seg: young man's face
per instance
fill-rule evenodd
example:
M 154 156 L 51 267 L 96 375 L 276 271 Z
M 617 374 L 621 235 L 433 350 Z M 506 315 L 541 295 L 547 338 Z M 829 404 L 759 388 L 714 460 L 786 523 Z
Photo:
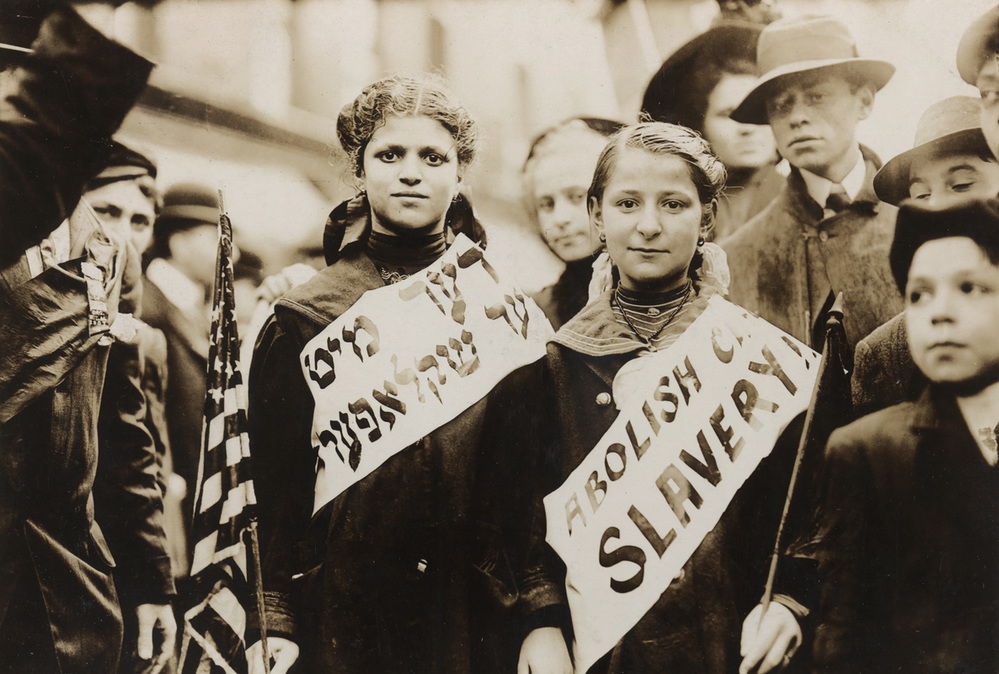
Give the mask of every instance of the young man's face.
M 948 237 L 927 242 L 916 251 L 909 272 L 906 288 L 905 318 L 910 349 L 914 361 L 927 378 L 936 383 L 987 385 L 999 377 L 999 340 L 995 337 L 999 324 L 999 267 L 993 264 L 974 241 L 966 237 Z
M 980 70 L 976 83 L 981 95 L 982 102 L 981 113 L 981 127 L 993 155 L 999 158 L 999 53 L 987 59 Z
M 869 115 L 873 102 L 873 92 L 866 86 L 861 86 L 854 91 L 849 83 L 841 76 L 822 71 L 815 71 L 787 77 L 780 90 L 767 100 L 767 115 L 781 154 L 792 165 L 836 182 L 842 180 L 852 167 L 852 153 L 857 144 L 855 133 L 858 122 Z
M 943 152 L 924 156 L 914 160 L 910 165 L 909 188 L 909 197 L 920 201 L 931 208 L 945 208 L 966 200 L 995 198 L 999 192 L 999 164 L 994 160 L 985 160 L 977 155 L 963 153 L 957 154 Z

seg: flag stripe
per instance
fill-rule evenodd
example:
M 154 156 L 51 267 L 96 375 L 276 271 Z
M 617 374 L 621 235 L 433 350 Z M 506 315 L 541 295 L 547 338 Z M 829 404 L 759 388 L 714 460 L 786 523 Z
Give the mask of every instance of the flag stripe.
M 191 570 L 192 587 L 197 588 L 186 610 L 181 668 L 182 674 L 247 674 L 245 633 L 248 606 L 252 605 L 253 589 L 248 580 L 247 534 L 255 519 L 255 495 L 252 483 L 246 409 L 246 393 L 238 361 L 239 343 L 235 320 L 235 299 L 233 287 L 231 222 L 225 214 L 219 221 L 219 243 L 213 304 L 201 454 L 192 533 L 193 560 Z

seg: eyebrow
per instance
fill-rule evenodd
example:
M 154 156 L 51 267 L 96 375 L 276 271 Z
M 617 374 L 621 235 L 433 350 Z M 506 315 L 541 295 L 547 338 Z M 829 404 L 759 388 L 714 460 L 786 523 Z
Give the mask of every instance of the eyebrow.
M 977 169 L 973 166 L 969 164 L 962 164 L 950 168 L 947 173 L 950 174 L 963 170 L 967 170 L 972 171 L 977 173 Z

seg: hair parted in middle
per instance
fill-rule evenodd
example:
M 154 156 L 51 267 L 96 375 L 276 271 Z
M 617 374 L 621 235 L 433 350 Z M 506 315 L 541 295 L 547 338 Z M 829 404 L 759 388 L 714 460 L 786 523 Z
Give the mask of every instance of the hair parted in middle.
M 588 205 L 592 209 L 593 200 L 600 201 L 622 148 L 640 149 L 654 154 L 676 156 L 688 164 L 691 179 L 696 187 L 702 205 L 708 206 L 718 197 L 726 182 L 727 172 L 722 162 L 715 156 L 706 140 L 694 130 L 684 126 L 662 122 L 642 122 L 625 127 L 611 137 L 609 143 L 600 154 L 588 192 Z
M 350 159 L 356 177 L 363 174 L 363 153 L 372 136 L 390 115 L 405 116 L 426 116 L 439 122 L 454 137 L 459 170 L 464 169 L 474 158 L 477 135 L 476 124 L 467 110 L 455 101 L 442 78 L 431 75 L 415 77 L 397 75 L 381 79 L 365 87 L 353 101 L 342 108 L 337 120 L 337 138 Z

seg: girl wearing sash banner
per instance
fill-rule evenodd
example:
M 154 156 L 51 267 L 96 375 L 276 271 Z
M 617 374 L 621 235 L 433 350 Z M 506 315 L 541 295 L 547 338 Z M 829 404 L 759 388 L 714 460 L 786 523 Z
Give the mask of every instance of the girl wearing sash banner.
M 331 364 L 322 376 L 303 373 L 303 349 L 348 312 L 367 305 L 379 290 L 403 293 L 420 274 L 468 238 L 484 243 L 482 231 L 458 190 L 475 150 L 475 122 L 435 80 L 392 77 L 371 84 L 340 113 L 336 128 L 341 145 L 353 161 L 360 194 L 334 209 L 327 225 L 324 244 L 328 267 L 281 299 L 259 338 L 252 361 L 249 414 L 261 530 L 268 645 L 274 674 L 287 671 L 332 672 L 485 672 L 514 669 L 515 641 L 504 644 L 504 613 L 515 601 L 512 566 L 502 556 L 498 537 L 501 523 L 491 513 L 492 496 L 510 484 L 495 472 L 488 438 L 500 438 L 492 424 L 510 422 L 487 416 L 488 396 L 473 401 L 451 420 L 398 447 L 376 467 L 326 500 L 319 496 L 321 476 L 332 472 L 331 459 L 314 446 L 314 414 L 320 405 L 310 386 L 328 378 L 334 387 L 345 358 L 362 358 L 364 368 L 372 367 L 372 354 L 393 338 L 418 342 L 433 328 L 418 316 L 377 340 L 352 323 L 322 355 Z M 417 368 L 407 370 L 400 357 L 396 374 L 378 375 L 377 413 L 353 418 L 353 431 L 346 430 L 334 419 L 329 428 L 373 439 L 388 437 L 416 413 L 400 401 Z M 465 322 L 458 283 L 440 289 L 434 302 L 450 302 L 449 316 Z M 363 466 L 372 449 L 357 443 L 337 468 L 342 473 Z M 476 346 L 440 336 L 440 368 L 460 357 L 446 349 Z M 442 375 L 420 394 L 447 398 Z M 264 672 L 259 640 L 251 649 L 251 671 Z M 447 386 L 472 370 L 466 366 L 460 375 L 447 371 Z M 538 325 L 548 326 L 535 306 Z M 538 359 L 543 355 L 544 336 L 538 343 Z M 364 371 L 342 379 L 365 379 Z
M 536 503 L 563 484 L 635 399 L 638 383 L 659 354 L 676 342 L 707 307 L 711 296 L 727 292 L 728 274 L 723 252 L 708 242 L 726 170 L 699 135 L 685 127 L 663 123 L 642 123 L 620 130 L 601 154 L 588 194 L 590 214 L 610 257 L 605 274 L 594 273 L 594 300 L 561 328 L 548 349 L 544 389 L 547 401 L 536 406 L 552 427 L 541 445 L 551 471 L 538 486 Z M 786 667 L 803 639 L 798 621 L 807 611 L 800 601 L 809 576 L 789 564 L 783 565 L 774 601 L 764 610 L 759 603 L 767 574 L 767 566 L 794 457 L 794 433 L 787 432 L 744 482 L 668 587 L 651 588 L 650 608 L 589 672 L 764 672 Z M 566 566 L 536 535 L 535 562 L 527 565 L 520 589 L 521 604 L 534 630 L 524 639 L 519 674 L 573 671 L 568 654 L 578 616 L 570 617 L 566 596 Z M 591 552 L 610 573 L 611 587 L 624 594 L 637 589 L 658 551 L 660 560 L 670 543 L 660 516 L 655 525 L 626 513 L 619 530 L 610 528 Z M 648 462 L 638 464 L 651 436 L 649 427 L 637 428 L 630 440 L 608 449 L 606 470 L 580 482 L 579 497 L 548 511 L 558 519 L 564 510 L 571 534 L 593 522 L 602 499 L 609 503 L 615 481 L 628 471 L 643 471 Z M 687 514 L 695 518 L 702 499 L 675 481 L 663 510 L 677 512 L 677 533 Z M 677 376 L 690 391 L 701 386 L 691 378 L 712 376 L 690 370 Z M 611 628 L 625 620 L 609 606 L 597 609 Z M 664 435 L 686 432 L 657 418 L 651 425 Z M 715 469 L 725 479 L 724 452 L 718 451 Z M 582 672 L 589 666 L 576 649 L 575 671 Z M 681 399 L 674 422 L 682 426 Z M 701 486 L 704 508 L 709 508 L 708 494 Z M 570 578 L 577 586 L 588 578 Z

